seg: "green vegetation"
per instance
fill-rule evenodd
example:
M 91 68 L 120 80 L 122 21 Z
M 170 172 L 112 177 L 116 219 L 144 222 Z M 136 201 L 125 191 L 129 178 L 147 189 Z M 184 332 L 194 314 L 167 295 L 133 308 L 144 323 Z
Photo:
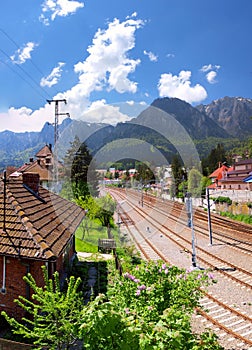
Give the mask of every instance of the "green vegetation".
M 93 252 L 91 253 L 97 252 L 97 247 L 98 239 L 104 239 L 108 238 L 108 228 L 101 226 L 101 223 L 97 220 L 92 220 L 88 217 L 86 217 L 83 221 L 82 223 L 77 230 L 75 235 L 76 237 L 76 250 L 78 251 Z M 112 224 L 111 222 L 110 233 L 114 238 L 115 239 L 118 246 L 120 246 L 120 238 L 118 233 L 118 229 L 116 227 L 115 228 L 113 223 Z M 88 228 L 89 226 L 88 231 L 83 232 L 83 227 L 85 227 L 87 222 Z
M 89 195 L 96 196 L 98 195 L 98 176 L 96 172 L 94 164 L 92 161 L 92 156 L 88 148 L 85 143 L 81 143 L 80 139 L 76 135 L 75 138 L 70 144 L 70 147 L 66 153 L 64 159 L 65 175 L 68 180 L 71 179 L 71 184 L 72 190 L 74 197 L 78 198 L 80 196 L 85 197 Z
M 227 161 L 226 154 L 223 144 L 221 143 L 211 150 L 210 154 L 204 159 L 202 161 L 203 174 L 205 175 L 209 175 L 210 174 L 217 168 L 218 168 L 219 164 L 221 164 Z
M 18 322 L 14 318 L 10 318 L 5 312 L 0 313 L 4 316 L 11 326 L 14 334 L 18 334 L 26 338 L 30 339 L 37 349 L 42 349 L 47 346 L 51 349 L 63 350 L 64 349 L 70 349 L 70 345 L 74 345 L 79 338 L 81 322 L 80 315 L 83 309 L 82 302 L 78 289 L 81 282 L 80 278 L 75 279 L 72 275 L 65 291 L 61 291 L 58 271 L 54 273 L 54 279 L 49 279 L 46 266 L 42 266 L 44 277 L 44 288 L 39 287 L 30 273 L 24 276 L 24 281 L 33 289 L 32 301 L 20 296 L 14 301 L 30 315 L 30 317 L 23 317 L 22 322 Z
M 75 247 L 77 252 L 83 252 L 96 253 L 98 252 L 98 248 L 97 243 L 95 244 L 89 243 L 86 241 L 84 241 L 79 238 L 75 238 Z
M 232 201 L 229 197 L 221 196 L 216 197 L 218 198 L 214 198 L 215 203 L 227 203 L 229 205 L 233 204 L 232 203 Z
M 252 217 L 251 215 L 243 214 L 234 214 L 227 212 L 220 212 L 220 215 L 223 216 L 231 218 L 231 219 L 246 223 L 248 224 L 252 224 Z
M 192 333 L 190 319 L 195 307 L 199 305 L 199 300 L 203 292 L 199 289 L 205 287 L 214 282 L 212 274 L 206 271 L 188 270 L 180 269 L 174 266 L 170 266 L 161 262 L 143 262 L 127 271 L 121 276 L 110 264 L 108 291 L 104 294 L 100 294 L 95 298 L 90 300 L 88 304 L 83 305 L 83 295 L 77 291 L 80 284 L 80 278 L 70 277 L 65 293 L 60 291 L 57 272 L 52 280 L 45 274 L 45 288 L 39 288 L 30 274 L 24 278 L 34 292 L 32 302 L 20 297 L 15 301 L 32 315 L 32 319 L 25 319 L 20 323 L 13 318 L 9 318 L 6 313 L 2 313 L 11 325 L 14 333 L 22 335 L 33 340 L 37 349 L 47 348 L 53 350 L 70 349 L 70 343 L 74 344 L 78 340 L 83 342 L 83 349 L 96 350 L 126 349 L 133 350 L 163 349 L 176 350 L 219 350 L 223 349 L 218 343 L 215 335 L 207 331 L 200 335 Z

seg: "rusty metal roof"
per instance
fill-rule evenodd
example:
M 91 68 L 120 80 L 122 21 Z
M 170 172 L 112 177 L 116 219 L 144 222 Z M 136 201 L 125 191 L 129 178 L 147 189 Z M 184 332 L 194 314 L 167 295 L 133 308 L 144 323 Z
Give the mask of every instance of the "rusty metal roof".
M 39 195 L 37 196 L 22 185 L 22 181 L 10 179 L 6 187 L 5 226 L 6 230 L 4 232 L 4 212 L 3 185 L 2 180 L 0 186 L 0 255 L 5 255 L 45 260 L 54 259 L 61 255 L 64 249 L 71 239 L 81 221 L 85 215 L 85 211 L 73 203 L 68 201 L 57 195 L 41 187 L 39 189 Z

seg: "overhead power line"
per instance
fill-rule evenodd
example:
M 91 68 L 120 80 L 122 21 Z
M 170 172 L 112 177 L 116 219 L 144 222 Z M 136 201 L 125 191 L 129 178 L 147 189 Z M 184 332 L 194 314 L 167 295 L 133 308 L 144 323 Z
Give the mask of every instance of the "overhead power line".
M 43 95 L 37 91 L 38 94 L 45 100 L 45 96 L 50 97 L 52 96 L 33 78 L 32 75 L 27 72 L 24 68 L 17 64 L 15 64 L 15 68 L 17 66 L 19 70 L 21 70 L 25 76 L 27 76 L 36 86 L 39 90 L 39 91 L 43 92 Z M 19 50 L 20 46 L 4 29 L 0 28 L 0 32 Z M 3 63 L 16 74 L 31 87 L 34 89 L 34 86 L 26 79 L 14 69 L 9 65 L 5 62 L 1 61 Z M 29 61 L 36 69 L 41 75 L 42 77 L 45 75 L 42 71 L 38 66 L 32 59 L 29 59 Z M 0 49 L 0 50 L 8 59 L 12 64 L 14 63 L 10 56 L 2 49 Z
M 45 96 L 51 97 L 47 91 L 41 87 L 39 83 L 27 72 L 19 65 L 14 66 L 19 68 L 18 69 L 22 71 L 24 75 L 26 75 L 33 83 L 34 84 L 39 88 L 39 90 L 43 91 L 44 95 L 43 96 L 41 92 L 40 95 L 44 99 Z M 24 77 L 19 74 L 18 73 L 15 69 L 13 69 L 6 63 L 2 61 L 9 68 L 16 74 L 20 77 L 27 83 L 31 86 L 31 85 Z M 2 52 L 2 54 L 8 58 L 8 60 L 12 62 L 12 61 L 10 57 L 4 50 L 0 49 L 0 52 Z M 34 86 L 31 87 L 34 88 Z

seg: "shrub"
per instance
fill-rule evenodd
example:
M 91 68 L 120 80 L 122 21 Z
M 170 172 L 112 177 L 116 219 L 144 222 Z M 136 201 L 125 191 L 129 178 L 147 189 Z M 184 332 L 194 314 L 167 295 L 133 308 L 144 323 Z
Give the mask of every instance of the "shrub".
M 215 199 L 215 203 L 228 203 L 226 204 L 231 205 L 232 203 L 232 201 L 229 197 L 219 196 Z
M 213 349 L 218 350 L 223 348 L 217 343 L 215 335 L 204 333 L 199 336 L 192 333 L 190 319 L 195 307 L 199 305 L 199 299 L 202 293 L 199 287 L 208 284 L 213 280 L 213 276 L 206 271 L 180 269 L 174 266 L 169 266 L 162 262 L 144 262 L 120 276 L 115 275 L 107 296 L 99 295 L 93 302 L 89 303 L 82 317 L 83 323 L 82 327 L 85 349 L 95 350 L 126 349 L 136 350 L 157 349 L 181 350 L 190 349 L 200 350 L 207 349 Z

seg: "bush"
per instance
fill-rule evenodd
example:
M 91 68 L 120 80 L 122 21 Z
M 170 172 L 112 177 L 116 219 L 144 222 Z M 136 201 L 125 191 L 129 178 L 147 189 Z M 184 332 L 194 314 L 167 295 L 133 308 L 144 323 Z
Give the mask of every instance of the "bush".
M 198 287 L 209 284 L 213 280 L 213 276 L 206 271 L 188 270 L 180 269 L 174 266 L 169 266 L 162 262 L 143 262 L 121 276 L 115 275 L 107 296 L 99 295 L 93 302 L 88 304 L 82 316 L 83 323 L 82 327 L 85 349 L 94 350 L 126 349 L 133 350 L 161 349 L 178 350 L 193 349 L 197 350 L 210 349 L 218 350 L 223 349 L 217 342 L 216 337 L 208 332 L 198 336 L 192 333 L 190 319 L 195 307 L 199 305 L 199 299 L 203 292 Z
M 226 204 L 231 205 L 232 203 L 232 201 L 229 197 L 219 196 L 215 199 L 215 203 L 228 203 Z

